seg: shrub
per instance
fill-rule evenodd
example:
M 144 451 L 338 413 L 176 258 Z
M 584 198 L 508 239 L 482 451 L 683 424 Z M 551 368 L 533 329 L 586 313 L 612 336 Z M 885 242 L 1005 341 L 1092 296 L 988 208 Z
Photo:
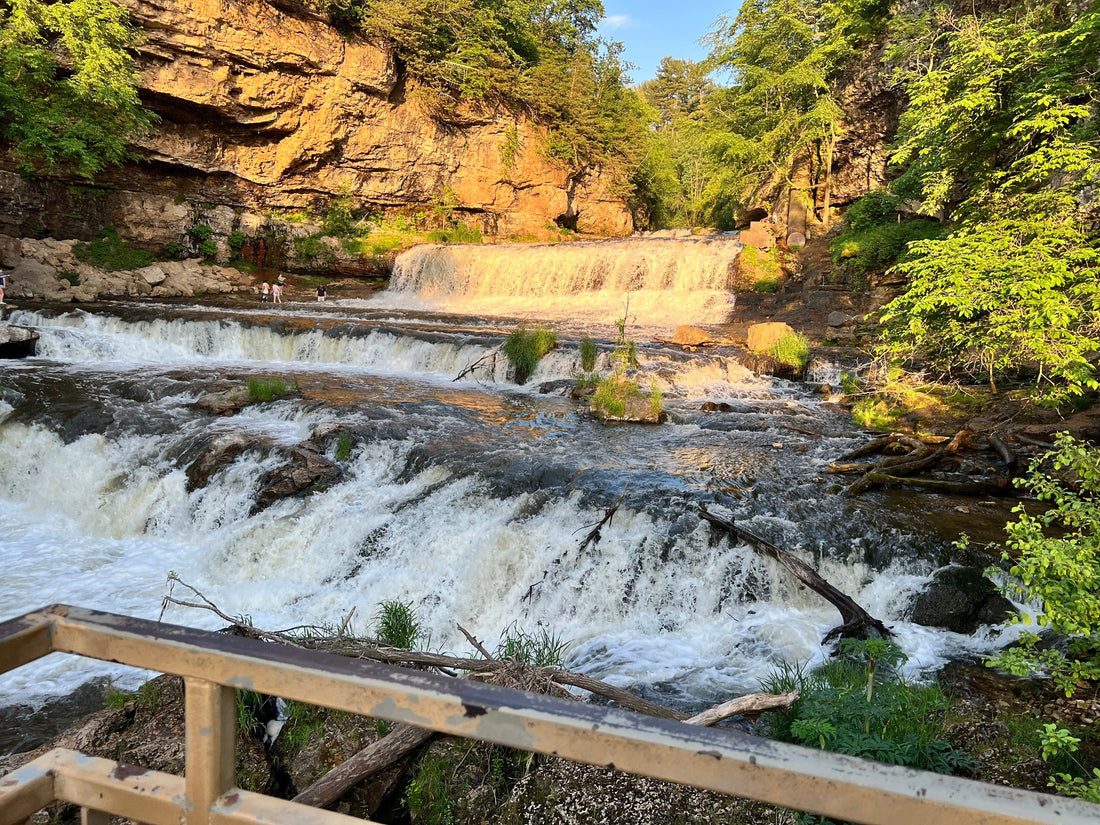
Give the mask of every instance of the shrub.
M 422 629 L 411 602 L 404 602 L 389 600 L 380 604 L 374 618 L 375 624 L 375 635 L 377 643 L 412 651 L 421 637 Z
M 430 231 L 427 235 L 428 240 L 441 243 L 481 243 L 483 236 L 478 229 L 469 227 L 464 223 L 459 222 L 454 228 Z
M 294 238 L 293 242 L 295 250 L 295 256 L 300 260 L 306 260 L 322 256 L 328 254 L 329 250 L 323 239 L 321 232 L 309 235 Z
M 854 233 L 863 232 L 872 228 L 889 224 L 894 221 L 900 206 L 899 198 L 888 190 L 883 189 L 869 193 L 855 202 L 847 209 L 844 218 L 848 231 Z
M 556 346 L 556 332 L 544 327 L 528 330 L 522 326 L 512 332 L 502 345 L 502 351 L 514 368 L 516 384 L 526 384 L 542 357 Z
M 62 280 L 67 281 L 72 287 L 79 286 L 80 282 L 80 277 L 78 272 L 71 270 L 61 270 L 58 277 Z
M 165 244 L 163 251 L 164 257 L 169 260 L 176 260 L 181 258 L 185 251 L 183 244 L 176 242 L 170 242 Z
M 762 683 L 765 690 L 776 693 L 798 690 L 801 696 L 787 715 L 773 714 L 769 719 L 769 735 L 776 739 L 864 758 L 943 773 L 974 766 L 975 760 L 941 738 L 949 702 L 937 685 L 914 685 L 899 677 L 896 668 L 906 660 L 905 654 L 892 642 L 880 640 L 861 641 L 845 639 L 838 646 L 838 656 L 812 672 L 785 664 Z
M 800 333 L 788 333 L 776 341 L 768 350 L 768 354 L 781 363 L 800 370 L 807 364 L 809 356 L 809 343 L 807 338 Z
M 1001 667 L 1019 675 L 1046 671 L 1069 697 L 1080 679 L 1100 679 L 1100 550 L 1100 450 L 1063 433 L 1057 437 L 1054 449 L 1032 464 L 1029 475 L 1021 481 L 1042 501 L 1052 505 L 1046 511 L 1032 517 L 1020 504 L 1013 510 L 1019 520 L 1006 524 L 1008 539 L 1001 553 L 1012 579 L 1005 588 L 1007 595 L 1028 600 L 1042 600 L 1044 610 L 1037 622 L 1062 634 L 1076 637 L 1069 656 L 1057 649 L 1040 650 L 1034 633 L 1024 637 L 1022 646 L 1005 651 L 989 660 L 991 666 Z M 1044 462 L 1049 462 L 1057 476 L 1044 471 Z
M 896 224 L 890 223 L 879 226 L 873 226 L 860 231 L 850 231 L 840 235 L 830 242 L 830 248 L 835 264 L 844 263 L 848 271 L 857 275 L 885 270 L 908 257 L 910 243 L 938 238 L 944 231 L 938 223 L 925 220 L 911 220 Z
M 742 283 L 758 292 L 777 292 L 782 273 L 782 269 L 776 257 L 777 253 L 774 249 L 762 252 L 751 246 L 745 246 L 740 252 L 737 262 Z
M 232 254 L 233 259 L 239 257 L 244 244 L 246 240 L 246 236 L 241 231 L 233 231 L 228 235 L 227 242 Z
M 106 226 L 97 240 L 87 244 L 79 243 L 74 245 L 73 252 L 78 259 L 109 271 L 140 269 L 151 264 L 155 258 L 151 253 L 131 247 L 119 237 L 115 229 Z

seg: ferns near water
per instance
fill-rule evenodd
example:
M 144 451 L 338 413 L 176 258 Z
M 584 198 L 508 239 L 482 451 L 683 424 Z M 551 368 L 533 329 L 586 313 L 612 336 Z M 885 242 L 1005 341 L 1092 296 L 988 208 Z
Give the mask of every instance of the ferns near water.
M 768 733 L 772 738 L 879 761 L 945 773 L 972 766 L 975 760 L 941 738 L 948 700 L 936 685 L 915 685 L 898 676 L 896 669 L 907 658 L 894 643 L 880 640 L 864 641 L 842 640 L 837 658 L 812 671 L 785 664 L 762 684 L 770 692 L 800 691 L 801 697 L 787 716 L 773 715 Z

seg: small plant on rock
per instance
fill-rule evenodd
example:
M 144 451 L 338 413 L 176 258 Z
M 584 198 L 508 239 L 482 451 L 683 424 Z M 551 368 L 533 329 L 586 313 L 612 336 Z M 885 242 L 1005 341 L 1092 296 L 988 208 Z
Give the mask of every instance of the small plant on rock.
M 778 339 L 768 350 L 768 354 L 775 358 L 779 363 L 784 364 L 798 370 L 802 370 L 807 364 L 809 357 L 809 342 L 805 336 L 797 332 L 787 334 Z

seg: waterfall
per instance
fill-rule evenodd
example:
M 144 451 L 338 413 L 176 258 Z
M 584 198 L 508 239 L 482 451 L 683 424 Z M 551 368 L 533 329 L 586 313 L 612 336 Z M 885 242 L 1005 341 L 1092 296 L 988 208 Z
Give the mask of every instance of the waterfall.
M 270 316 L 192 317 L 195 307 L 18 313 L 18 322 L 35 326 L 43 336 L 40 356 L 0 365 L 0 618 L 59 601 L 154 619 L 171 570 L 230 612 L 249 614 L 260 627 L 339 622 L 354 608 L 362 632 L 382 600 L 411 601 L 435 647 L 462 652 L 458 623 L 490 643 L 509 627 L 549 629 L 573 643 L 568 666 L 637 690 L 662 690 L 678 704 L 697 707 L 750 690 L 778 662 L 801 662 L 821 656 L 819 640 L 839 615 L 766 558 L 712 530 L 697 517 L 699 504 L 723 506 L 748 528 L 810 558 L 826 578 L 894 627 L 916 673 L 958 654 L 987 651 L 994 644 L 907 623 L 903 606 L 936 566 L 938 520 L 895 501 L 874 509 L 829 493 L 824 467 L 862 439 L 847 419 L 800 386 L 754 377 L 717 353 L 689 353 L 643 344 L 646 369 L 664 389 L 672 423 L 652 428 L 605 427 L 569 398 L 511 385 L 498 373 L 455 384 L 451 378 L 502 340 L 505 331 L 477 320 L 351 319 L 311 305 L 272 324 Z M 0 678 L 0 700 L 32 702 L 72 690 L 91 673 L 134 682 L 110 663 L 80 664 L 52 656 Z M 300 378 L 300 394 L 251 406 L 235 415 L 215 417 L 193 402 L 204 393 L 271 371 Z M 289 464 L 300 447 L 325 451 L 340 473 L 324 486 L 253 511 L 268 474 Z M 192 487 L 187 469 L 223 436 L 241 440 L 243 452 L 229 455 L 202 487 Z M 566 379 L 578 369 L 575 339 L 551 352 L 532 381 Z M 596 545 L 581 550 L 579 538 L 618 500 L 622 504 Z M 178 609 L 166 621 L 214 628 L 216 617 Z M 351 452 L 338 459 L 335 431 L 352 434 Z M 701 409 L 701 398 L 727 402 L 721 414 Z
M 635 237 L 625 239 L 546 244 L 444 245 L 419 245 L 397 257 L 390 289 L 391 295 L 413 298 L 436 308 L 485 314 L 525 314 L 551 318 L 584 316 L 605 323 L 623 312 L 629 298 L 629 310 L 644 325 L 725 322 L 729 307 L 728 297 L 733 286 L 734 262 L 742 247 L 733 234 L 693 237 Z

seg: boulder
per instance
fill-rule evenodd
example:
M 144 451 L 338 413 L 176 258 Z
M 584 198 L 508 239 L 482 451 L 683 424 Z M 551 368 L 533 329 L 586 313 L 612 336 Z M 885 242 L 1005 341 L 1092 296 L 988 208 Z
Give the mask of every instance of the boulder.
M 701 328 L 687 325 L 682 325 L 677 327 L 673 340 L 674 344 L 686 346 L 698 346 L 712 341 L 713 340 L 709 332 Z
M 960 633 L 971 634 L 981 625 L 1002 623 L 1015 613 L 1012 603 L 999 594 L 995 586 L 976 569 L 957 565 L 952 565 L 936 571 L 931 582 L 914 600 L 910 608 L 910 621 L 926 626 L 937 627 Z
M 827 325 L 830 327 L 843 327 L 853 320 L 849 315 L 843 312 L 833 310 L 827 317 Z
M 748 229 L 740 231 L 739 240 L 742 244 L 755 247 L 760 250 L 769 250 L 775 246 L 775 236 L 772 231 L 770 223 L 765 221 L 752 221 Z
M 0 358 L 7 359 L 15 359 L 29 357 L 35 355 L 39 335 L 35 329 L 7 324 L 0 324 Z
M 339 481 L 343 476 L 343 469 L 338 465 L 313 447 L 294 447 L 291 451 L 290 461 L 268 472 L 261 481 L 260 490 L 252 508 L 252 514 L 262 511 L 283 498 L 302 496 L 327 487 Z
M 780 340 L 786 336 L 795 334 L 795 330 L 786 323 L 778 322 L 766 322 L 752 325 L 749 329 L 747 335 L 747 346 L 749 350 L 755 353 L 767 352 Z
M 187 487 L 188 493 L 205 486 L 211 477 L 245 451 L 252 443 L 248 436 L 238 433 L 232 433 L 217 437 L 187 469 L 186 474 L 188 480 Z

